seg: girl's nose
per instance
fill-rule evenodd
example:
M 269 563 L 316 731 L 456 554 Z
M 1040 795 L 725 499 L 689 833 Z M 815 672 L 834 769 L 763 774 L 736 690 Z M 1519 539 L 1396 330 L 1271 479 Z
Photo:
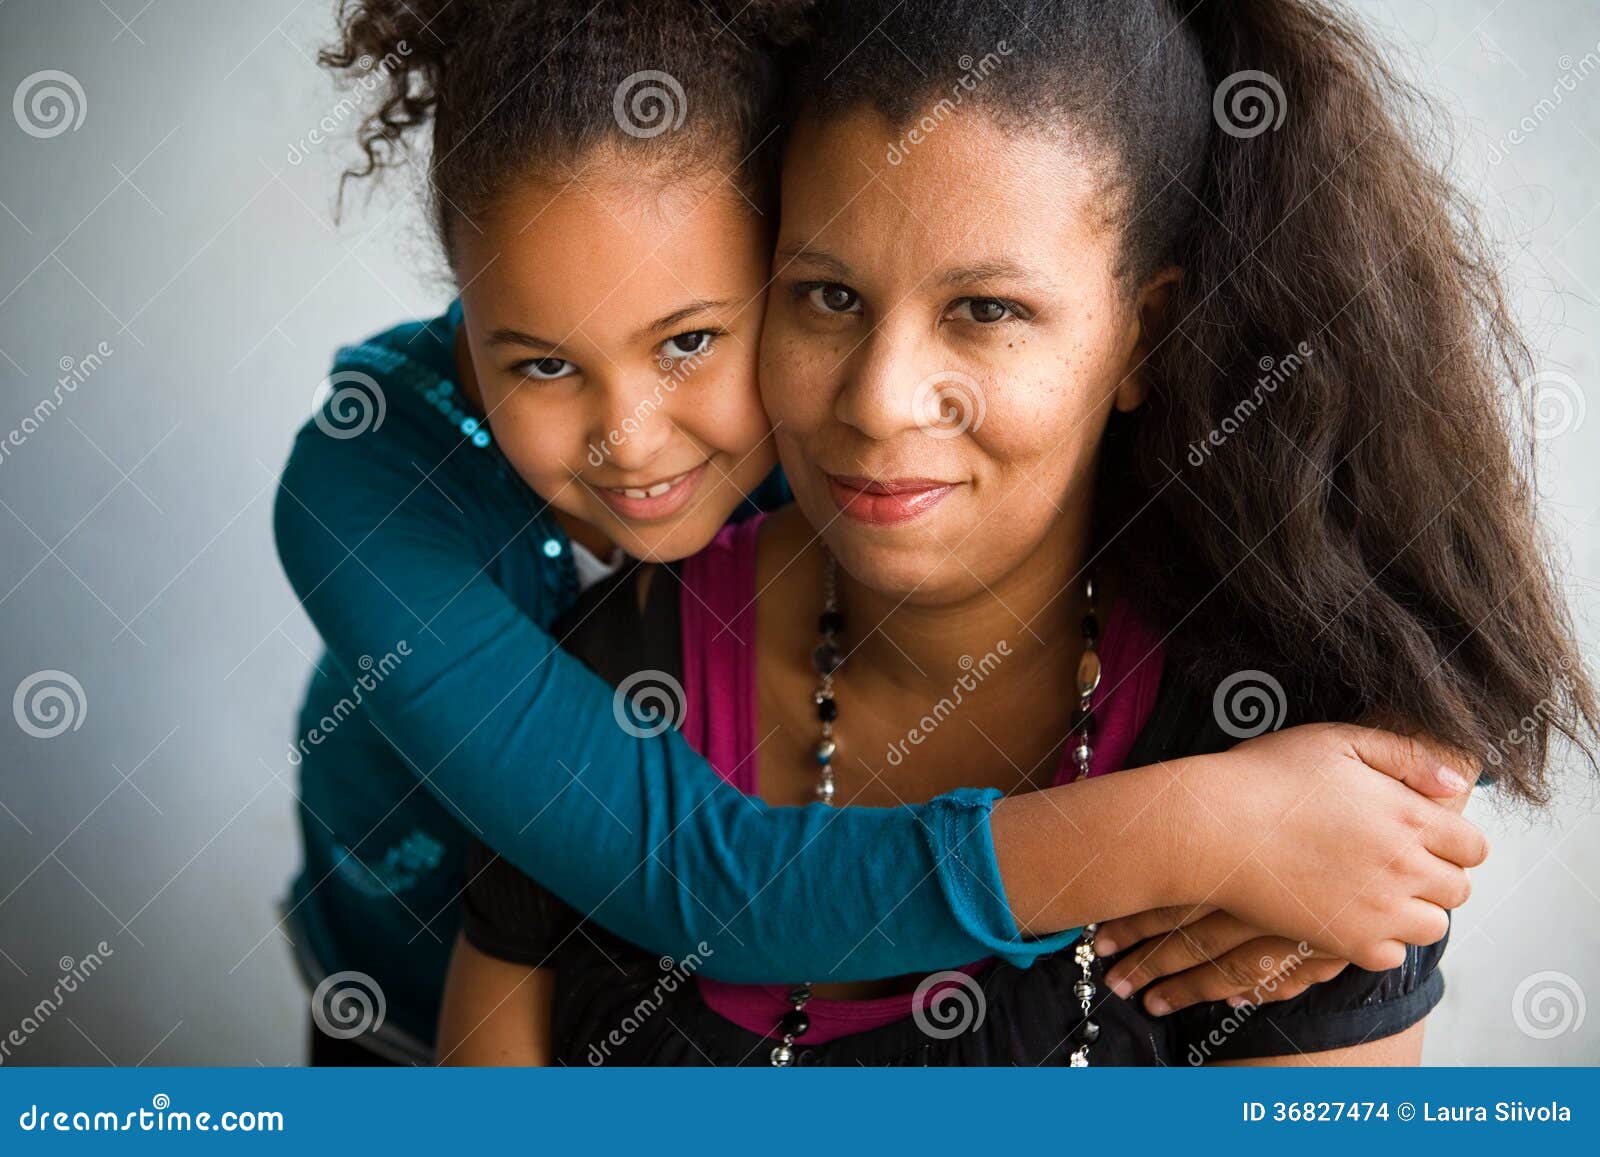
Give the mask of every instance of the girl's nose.
M 645 468 L 672 439 L 675 429 L 665 406 L 670 389 L 655 376 L 641 375 L 607 387 L 598 429 L 593 432 L 592 443 L 610 448 L 607 457 L 621 471 L 635 471 Z

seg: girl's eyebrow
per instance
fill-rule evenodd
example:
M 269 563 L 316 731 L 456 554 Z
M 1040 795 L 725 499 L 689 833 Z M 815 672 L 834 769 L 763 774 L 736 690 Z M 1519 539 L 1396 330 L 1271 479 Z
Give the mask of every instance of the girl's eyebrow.
M 724 307 L 732 303 L 728 300 L 696 300 L 682 307 L 662 316 L 642 327 L 633 336 L 632 340 L 637 341 L 661 332 L 670 330 L 685 320 L 703 312 Z
M 519 345 L 532 348 L 549 349 L 557 348 L 557 343 L 511 328 L 501 328 L 493 331 L 487 336 L 487 344 L 492 346 L 501 345 Z

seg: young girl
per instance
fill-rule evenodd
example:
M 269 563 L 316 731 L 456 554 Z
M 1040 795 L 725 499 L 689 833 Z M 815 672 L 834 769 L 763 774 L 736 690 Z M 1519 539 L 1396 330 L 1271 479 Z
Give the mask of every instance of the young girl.
M 782 221 L 762 342 L 762 388 L 796 506 L 723 531 L 711 549 L 647 583 L 614 582 L 580 602 L 570 642 L 597 670 L 621 682 L 646 666 L 681 675 L 690 704 L 684 730 L 730 781 L 772 803 L 799 802 L 818 781 L 857 802 L 888 807 L 964 784 L 990 751 L 989 779 L 1039 819 L 1097 781 L 1040 793 L 1037 784 L 1213 750 L 1224 740 L 1203 673 L 1221 663 L 1273 670 L 1311 717 L 1388 710 L 1477 752 L 1537 704 L 1561 703 L 1555 724 L 1580 740 L 1593 721 L 1592 698 L 1529 533 L 1527 501 L 1493 405 L 1497 357 L 1515 354 L 1488 275 L 1470 261 L 1385 100 L 1387 78 L 1358 32 L 1319 6 L 1294 0 L 1177 9 L 1143 0 L 1030 5 L 1026 33 L 1004 5 L 977 2 L 925 8 L 842 0 L 824 5 L 821 40 L 797 82 L 800 115 L 784 166 Z M 886 985 L 818 986 L 796 967 L 777 988 L 721 985 L 610 938 L 549 901 L 535 884 L 487 857 L 469 888 L 468 941 L 452 973 L 440 1053 L 457 1060 L 586 1064 L 1162 1064 L 1285 1058 L 1323 1063 L 1416 1063 L 1423 1020 L 1441 993 L 1437 943 L 1245 1016 L 1208 1002 L 1163 1019 L 1123 997 L 1145 978 L 1129 967 L 1100 988 L 1089 942 L 1023 970 L 1003 961 Z M 1214 86 L 1250 67 L 1278 76 L 1295 101 L 1282 135 L 1247 139 L 1211 122 Z M 1293 350 L 1304 340 L 1315 356 L 1226 446 L 1204 439 L 1253 377 L 1262 350 Z M 953 718 L 922 728 L 916 763 L 882 758 L 978 654 L 987 678 Z M 1175 900 L 1202 903 L 1241 862 L 1197 846 Z M 1372 878 L 1362 874 L 1294 881 L 1308 906 L 1356 904 Z M 1263 834 L 1275 823 L 1249 791 L 1213 798 L 1213 822 Z M 1404 903 L 1418 915 L 1409 943 L 1434 944 L 1458 895 L 1422 890 Z M 977 89 L 961 89 L 948 61 L 999 44 L 1006 62 Z M 929 417 L 917 383 L 959 382 L 965 409 L 953 426 Z M 1501 765 L 1508 790 L 1535 799 L 1543 786 L 1543 748 Z M 1350 801 L 1311 791 L 1304 806 L 1331 821 Z M 1184 467 L 1195 443 L 1215 449 L 1210 462 Z M 918 124 L 924 139 L 883 159 Z M 772 930 L 798 948 L 808 928 Z M 1487 324 L 1487 348 L 1462 340 Z
M 992 790 L 955 790 L 914 808 L 769 808 L 725 785 L 673 728 L 640 726 L 603 682 L 560 651 L 546 629 L 623 549 L 644 558 L 676 559 L 704 547 L 771 466 L 772 448 L 755 389 L 755 360 L 770 245 L 777 47 L 793 36 L 794 4 L 462 3 L 347 3 L 335 67 L 382 67 L 386 101 L 363 131 L 371 171 L 418 125 L 432 128 L 429 169 L 442 237 L 464 293 L 445 317 L 399 328 L 339 354 L 327 406 L 301 433 L 282 478 L 276 528 L 284 568 L 330 649 L 310 688 L 293 757 L 301 766 L 305 862 L 288 915 L 292 938 L 318 988 L 316 1057 L 337 1060 L 342 983 L 377 983 L 388 1020 L 359 1042 L 393 1059 L 428 1059 L 470 833 L 602 925 L 661 954 L 715 946 L 704 973 L 728 981 L 772 981 L 798 974 L 852 980 L 953 966 L 993 953 L 1021 966 L 1070 942 L 1082 921 L 1188 899 L 1193 849 L 1241 861 L 1210 899 L 1250 925 L 1377 967 L 1397 961 L 1403 939 L 1434 940 L 1480 849 L 1459 819 L 1405 787 L 1460 796 L 1428 750 L 1360 729 L 1296 728 L 1177 772 L 1157 766 L 1041 794 L 1054 809 Z M 1357 903 L 1309 907 L 1297 897 L 1322 873 L 1374 876 L 1397 855 L 1396 835 L 1426 829 L 1442 855 L 1416 846 Z M 1299 803 L 1314 784 L 1346 793 L 1360 809 L 1319 816 Z M 1259 830 L 1212 823 L 1232 798 L 1249 799 Z M 986 750 L 955 783 L 981 782 L 1002 757 Z M 1048 719 L 1032 730 L 1041 745 L 1061 742 Z

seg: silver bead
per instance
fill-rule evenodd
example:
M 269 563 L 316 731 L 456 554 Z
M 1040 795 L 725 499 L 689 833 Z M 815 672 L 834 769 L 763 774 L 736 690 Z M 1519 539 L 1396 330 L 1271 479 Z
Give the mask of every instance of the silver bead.
M 816 794 L 819 800 L 826 802 L 831 802 L 835 795 L 835 784 L 833 778 L 829 777 L 821 780 L 816 789 Z
M 1101 677 L 1101 661 L 1095 650 L 1085 650 L 1080 659 L 1077 674 L 1078 689 L 1080 696 L 1088 696 L 1098 687 Z
M 1077 764 L 1081 768 L 1087 768 L 1090 762 L 1092 755 L 1092 747 L 1086 743 L 1081 743 L 1073 750 L 1073 757 Z
M 1087 967 L 1093 963 L 1095 959 L 1094 951 L 1091 945 L 1081 942 L 1074 948 L 1074 959 L 1077 964 Z
M 772 1065 L 776 1067 L 785 1067 L 791 1065 L 794 1059 L 794 1050 L 787 1044 L 781 1044 L 772 1050 L 770 1057 Z
M 1069 1062 L 1069 1067 L 1088 1067 L 1088 1063 L 1086 1049 L 1080 1049 L 1072 1053 Z
M 1074 994 L 1077 999 L 1081 1001 L 1091 1000 L 1095 994 L 1096 990 L 1094 985 L 1086 981 L 1077 981 L 1074 986 Z
M 815 756 L 818 761 L 825 763 L 832 759 L 837 750 L 837 743 L 830 738 L 825 738 L 816 745 Z

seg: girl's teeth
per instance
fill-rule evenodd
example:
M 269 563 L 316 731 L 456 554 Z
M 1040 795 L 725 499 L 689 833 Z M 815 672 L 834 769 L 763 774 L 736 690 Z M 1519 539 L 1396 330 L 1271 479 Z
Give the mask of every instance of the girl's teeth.
M 676 484 L 682 480 L 682 475 L 681 477 L 659 483 L 647 489 L 625 488 L 621 491 L 625 496 L 637 499 L 659 497 L 671 490 Z

